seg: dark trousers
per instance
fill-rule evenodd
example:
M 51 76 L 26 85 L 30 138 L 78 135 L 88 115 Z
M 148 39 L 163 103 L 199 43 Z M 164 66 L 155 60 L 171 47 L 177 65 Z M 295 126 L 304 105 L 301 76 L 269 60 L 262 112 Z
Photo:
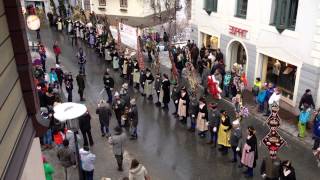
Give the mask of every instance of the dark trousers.
M 72 91 L 68 91 L 68 96 L 67 99 L 68 97 L 68 102 L 72 102 Z
M 84 174 L 84 180 L 93 180 L 93 178 L 94 170 L 90 171 L 87 171 L 83 170 Z
M 84 90 L 82 89 L 80 90 L 79 88 L 78 92 L 80 97 L 80 100 L 83 100 L 83 96 Z
M 178 103 L 175 103 L 174 101 L 175 109 L 175 113 L 179 112 L 178 111 Z
M 88 146 L 88 139 L 89 137 L 89 141 L 90 145 L 93 145 L 94 144 L 93 139 L 91 133 L 91 131 L 89 130 L 81 130 L 82 136 L 83 134 L 84 146 Z
M 320 141 L 320 137 L 315 137 L 314 141 L 313 150 L 317 150 L 318 147 L 319 149 Z
M 42 68 L 45 73 L 46 71 L 46 60 L 42 58 L 41 57 Z
M 116 161 L 117 161 L 118 169 L 122 169 L 123 159 L 123 154 L 119 155 L 115 155 Z
M 239 156 L 241 160 L 241 152 L 240 151 L 238 152 L 236 151 L 237 147 L 238 146 L 232 146 L 231 148 L 233 152 L 233 161 L 237 162 L 235 161 L 237 161 L 237 156 Z
M 100 121 L 100 128 L 102 135 L 109 134 L 109 123 L 102 121 Z
M 56 64 L 60 64 L 59 59 L 59 55 L 54 56 L 56 57 Z
M 112 93 L 110 88 L 108 87 L 105 88 L 108 96 L 108 103 L 112 103 Z
M 216 146 L 217 142 L 217 138 L 218 136 L 217 132 L 213 132 L 213 128 L 215 128 L 213 126 L 209 126 L 210 136 L 210 141 L 213 142 Z

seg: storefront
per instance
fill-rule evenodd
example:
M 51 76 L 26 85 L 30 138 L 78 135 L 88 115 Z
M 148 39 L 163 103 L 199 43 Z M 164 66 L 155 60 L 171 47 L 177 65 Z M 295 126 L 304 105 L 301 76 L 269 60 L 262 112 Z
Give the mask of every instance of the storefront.
M 274 85 L 282 90 L 282 96 L 284 100 L 291 102 L 293 101 L 295 95 L 295 91 L 297 72 L 297 66 L 293 65 L 289 63 L 269 56 L 263 55 L 262 54 L 263 59 L 262 72 L 262 81 L 265 82 L 270 82 L 274 84 Z
M 211 49 L 218 49 L 219 47 L 219 38 L 216 36 L 211 35 L 201 32 L 202 43 L 205 47 L 209 47 L 209 45 Z

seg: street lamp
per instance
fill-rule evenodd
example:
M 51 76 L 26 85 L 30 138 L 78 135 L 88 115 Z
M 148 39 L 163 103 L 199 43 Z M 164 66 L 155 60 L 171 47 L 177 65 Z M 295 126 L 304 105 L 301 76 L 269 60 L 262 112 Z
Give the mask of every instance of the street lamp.
M 82 168 L 81 167 L 80 160 L 81 162 L 79 151 L 78 143 L 77 134 L 79 127 L 78 117 L 80 117 L 87 112 L 87 109 L 85 105 L 71 102 L 65 102 L 67 103 L 62 103 L 55 106 L 54 109 L 54 118 L 67 125 L 68 129 L 72 130 L 74 134 L 75 147 L 76 151 L 76 157 L 78 162 L 78 166 L 79 180 L 83 180 Z M 66 180 L 67 178 L 67 173 L 66 175 Z

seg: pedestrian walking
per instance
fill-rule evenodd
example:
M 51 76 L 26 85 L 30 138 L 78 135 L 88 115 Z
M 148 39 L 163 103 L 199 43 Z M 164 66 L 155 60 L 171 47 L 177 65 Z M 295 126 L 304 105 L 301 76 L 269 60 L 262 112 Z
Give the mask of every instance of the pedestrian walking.
M 113 79 L 108 72 L 105 72 L 103 79 L 104 85 L 104 87 L 107 93 L 108 97 L 108 103 L 112 103 L 112 91 L 114 87 L 114 81 Z
M 41 61 L 43 71 L 45 72 L 46 70 L 46 58 L 47 58 L 46 54 L 46 50 L 44 45 L 40 42 L 39 43 L 39 53 Z
M 53 175 L 55 172 L 55 170 L 53 166 L 47 161 L 46 157 L 42 155 L 42 159 L 44 170 L 46 180 L 53 180 Z
M 270 97 L 268 101 L 268 107 L 267 111 L 266 116 L 269 116 L 272 111 L 272 104 L 275 103 L 279 106 L 281 95 L 281 90 L 278 88 L 274 88 L 274 91 Z
M 199 110 L 197 116 L 196 127 L 199 132 L 198 134 L 201 138 L 205 138 L 206 137 L 206 133 L 208 130 L 208 112 L 206 102 L 204 97 L 201 97 L 199 100 Z
M 126 138 L 126 137 L 125 133 L 122 132 L 122 128 L 121 127 L 117 127 L 114 129 L 115 133 L 113 136 L 109 137 L 109 142 L 113 147 L 113 152 L 115 156 L 117 163 L 118 167 L 118 171 L 123 171 L 123 161 L 124 145 Z
M 110 104 L 105 102 L 106 101 L 102 100 L 98 103 L 98 108 L 96 110 L 96 114 L 100 115 L 99 116 L 99 118 L 101 133 L 101 134 L 103 138 L 106 134 L 108 138 L 109 136 L 109 125 L 111 118 L 112 114 Z
M 115 92 L 115 98 L 112 104 L 112 108 L 114 111 L 118 124 L 119 127 L 123 126 L 122 125 L 121 120 L 121 116 L 122 116 L 124 111 L 125 105 L 124 101 L 120 98 L 120 96 L 118 92 Z
M 282 167 L 280 171 L 280 180 L 296 180 L 295 170 L 292 165 L 290 161 L 286 160 L 287 161 L 283 161 L 281 165 L 282 165 Z
M 159 73 L 157 74 L 156 75 L 154 86 L 154 88 L 156 92 L 157 96 L 157 102 L 154 104 L 157 106 L 161 106 L 160 97 L 161 87 L 162 81 L 161 74 Z M 163 94 L 162 95 L 163 97 Z
M 84 175 L 84 180 L 93 180 L 94 175 L 94 171 L 95 167 L 94 165 L 96 157 L 96 155 L 90 152 L 89 147 L 87 146 L 85 146 L 79 150 L 80 157 L 81 161 L 81 165 Z
M 57 75 L 55 71 L 55 68 L 51 68 L 49 74 L 48 72 L 49 80 L 49 84 L 52 84 L 56 81 L 58 81 L 58 79 Z
M 138 120 L 138 112 L 135 99 L 134 98 L 130 100 L 130 106 L 129 113 L 128 117 L 129 115 L 130 127 L 131 135 L 130 140 L 134 140 L 138 138 L 137 132 Z
M 57 76 L 58 81 L 60 86 L 61 89 L 62 87 L 62 85 L 64 77 L 64 73 L 60 66 L 61 65 L 56 64 L 55 72 Z
M 188 95 L 185 87 L 183 87 L 180 92 L 181 93 L 180 96 L 178 103 L 178 113 L 177 113 L 179 117 L 180 121 L 181 122 L 185 124 L 187 122 L 187 118 L 189 103 L 189 97 Z
M 240 153 L 241 148 L 242 132 L 240 126 L 240 121 L 237 119 L 232 122 L 233 129 L 232 127 L 230 139 L 231 148 L 233 152 L 233 158 L 231 162 L 233 163 L 237 163 L 237 157 L 240 157 L 241 160 L 241 151 Z
M 68 140 L 64 140 L 63 143 L 63 147 L 59 148 L 58 153 L 57 151 L 57 156 L 60 162 L 60 165 L 64 168 L 65 174 L 65 179 L 68 179 L 68 173 L 67 169 L 72 166 L 76 164 L 75 157 L 75 155 L 69 146 L 69 142 Z
M 88 146 L 88 138 L 89 140 L 90 146 L 93 146 L 94 144 L 94 143 L 91 133 L 91 117 L 88 111 L 85 114 L 78 118 L 79 120 L 79 125 L 83 138 L 84 142 L 84 146 Z
M 79 141 L 81 140 L 80 136 L 77 132 L 76 135 L 77 133 L 76 137 L 74 133 L 72 130 L 68 129 L 66 132 L 65 137 L 65 139 L 69 141 L 69 147 L 74 153 L 75 155 L 76 153 L 76 147 L 75 138 L 77 138 L 78 144 L 79 146 Z
M 151 180 L 151 179 L 146 168 L 141 164 L 140 164 L 138 160 L 134 159 L 131 162 L 131 166 L 129 170 L 129 180 Z
M 145 96 L 145 92 L 144 94 L 145 90 L 146 75 L 145 70 L 141 70 L 140 73 L 140 84 L 142 88 L 142 90 L 141 95 L 144 96 Z
M 314 109 L 315 107 L 314 101 L 312 95 L 312 93 L 310 89 L 307 89 L 301 98 L 299 104 L 299 108 L 301 111 L 304 107 L 309 108 L 310 108 Z
M 84 76 L 80 71 L 79 73 L 76 77 L 76 79 L 78 87 L 78 93 L 80 97 L 80 101 L 85 101 L 85 99 L 83 97 L 85 87 L 85 83 Z
M 299 119 L 298 126 L 299 132 L 298 137 L 303 138 L 305 137 L 305 133 L 307 124 L 309 122 L 311 115 L 311 108 L 309 108 L 306 106 L 304 106 L 299 115 Z
M 220 146 L 219 151 L 221 151 L 223 155 L 227 155 L 228 151 L 228 150 L 231 146 L 229 139 L 230 139 L 232 126 L 230 120 L 230 118 L 225 110 L 221 110 L 220 113 L 220 121 L 218 133 L 218 143 L 221 147 Z
M 76 56 L 78 58 L 79 70 L 80 74 L 86 75 L 84 74 L 86 74 L 85 71 L 86 59 L 86 55 L 83 49 L 81 48 L 83 47 L 80 47 L 78 52 Z
M 247 130 L 248 136 L 247 134 L 246 142 L 243 147 L 242 151 L 242 155 L 241 162 L 243 165 L 247 167 L 247 170 L 244 172 L 247 177 L 253 177 L 253 168 L 257 167 L 256 166 L 256 161 L 258 157 L 257 140 L 255 133 L 255 129 L 251 126 L 249 126 Z
M 56 58 L 56 64 L 60 64 L 59 57 L 61 53 L 61 48 L 59 46 L 57 41 L 56 40 L 53 46 L 53 50 Z
M 71 81 L 65 81 L 65 86 L 67 93 L 67 98 L 68 102 L 72 102 L 73 97 L 72 99 L 72 97 L 73 85 Z
M 163 103 L 163 107 L 161 107 L 165 110 L 168 110 L 169 109 L 168 105 L 170 101 L 170 87 L 171 83 L 170 82 L 167 74 L 163 74 L 163 79 L 161 83 L 161 85 L 160 92 L 158 97 L 160 97 L 157 99 L 161 99 L 159 101 Z

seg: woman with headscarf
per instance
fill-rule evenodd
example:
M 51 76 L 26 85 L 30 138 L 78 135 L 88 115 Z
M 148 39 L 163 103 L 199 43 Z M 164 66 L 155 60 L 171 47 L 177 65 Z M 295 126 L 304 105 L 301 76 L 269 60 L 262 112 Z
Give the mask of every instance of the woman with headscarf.
M 241 164 L 247 167 L 247 169 L 245 172 L 246 176 L 249 177 L 253 177 L 253 169 L 256 165 L 256 161 L 258 157 L 257 143 L 257 139 L 255 133 L 255 129 L 251 126 L 249 126 L 247 130 L 248 136 L 247 134 L 246 142 L 243 147 L 242 153 Z

